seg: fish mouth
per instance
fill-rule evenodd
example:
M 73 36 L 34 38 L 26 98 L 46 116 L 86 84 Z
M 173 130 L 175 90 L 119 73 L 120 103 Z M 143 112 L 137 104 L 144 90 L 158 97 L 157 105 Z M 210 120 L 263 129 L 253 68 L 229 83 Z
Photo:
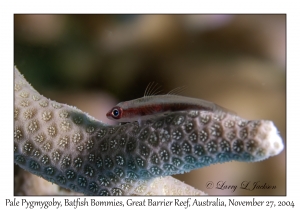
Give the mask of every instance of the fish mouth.
M 109 119 L 113 119 L 111 113 L 112 110 L 110 110 L 110 111 L 106 113 L 106 117 Z

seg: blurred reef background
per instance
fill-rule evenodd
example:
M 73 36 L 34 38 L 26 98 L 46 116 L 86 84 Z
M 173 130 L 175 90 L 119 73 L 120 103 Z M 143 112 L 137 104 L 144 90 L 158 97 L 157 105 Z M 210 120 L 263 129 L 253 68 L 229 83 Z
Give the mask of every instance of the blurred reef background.
M 19 14 L 14 16 L 14 63 L 27 80 L 43 95 L 53 100 L 75 106 L 104 122 L 112 124 L 105 116 L 106 112 L 118 102 L 142 97 L 148 83 L 154 81 L 161 85 L 165 93 L 177 87 L 183 86 L 187 87 L 180 95 L 208 100 L 234 111 L 240 116 L 246 119 L 262 119 L 274 121 L 286 145 L 286 15 L 140 15 L 23 15 Z M 233 162 L 213 165 L 174 177 L 187 183 L 211 195 L 286 195 L 286 148 L 281 154 L 264 161 L 253 163 Z M 44 195 L 75 194 L 32 175 L 15 166 L 15 195 Z M 256 182 L 276 187 L 275 189 L 245 190 L 239 188 L 243 181 Z M 228 185 L 238 185 L 237 189 L 207 189 L 205 184 L 209 181 L 216 183 L 221 181 Z

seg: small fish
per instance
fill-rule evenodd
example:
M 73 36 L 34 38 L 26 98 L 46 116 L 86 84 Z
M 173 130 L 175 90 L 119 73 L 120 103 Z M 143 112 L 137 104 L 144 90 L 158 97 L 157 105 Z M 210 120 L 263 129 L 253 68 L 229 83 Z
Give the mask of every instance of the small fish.
M 106 115 L 109 119 L 114 120 L 120 122 L 128 122 L 139 121 L 149 119 L 154 116 L 161 114 L 165 114 L 171 112 L 186 110 L 202 110 L 216 112 L 223 112 L 227 113 L 232 112 L 224 108 L 211 102 L 199 99 L 175 95 L 157 95 L 153 96 L 148 96 L 124 102 L 118 104 L 109 111 Z
M 113 107 L 106 115 L 109 119 L 120 122 L 128 122 L 139 121 L 149 119 L 154 117 L 152 116 L 162 115 L 171 112 L 187 110 L 202 110 L 216 112 L 235 113 L 211 102 L 200 99 L 192 98 L 176 95 L 179 92 L 183 89 L 182 87 L 176 88 L 168 93 L 163 95 L 154 95 L 160 92 L 160 87 L 155 83 L 149 83 L 145 91 L 144 97 L 120 103 Z

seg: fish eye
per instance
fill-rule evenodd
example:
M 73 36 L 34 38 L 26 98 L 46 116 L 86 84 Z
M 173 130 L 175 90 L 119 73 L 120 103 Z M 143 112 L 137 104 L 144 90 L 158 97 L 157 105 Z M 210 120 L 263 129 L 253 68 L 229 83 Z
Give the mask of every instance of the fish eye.
M 118 109 L 114 109 L 112 110 L 112 114 L 114 117 L 118 117 L 119 115 L 119 110 Z
M 120 119 L 122 115 L 122 111 L 123 111 L 121 107 L 115 107 L 111 110 L 110 115 L 110 116 L 114 118 L 115 119 Z

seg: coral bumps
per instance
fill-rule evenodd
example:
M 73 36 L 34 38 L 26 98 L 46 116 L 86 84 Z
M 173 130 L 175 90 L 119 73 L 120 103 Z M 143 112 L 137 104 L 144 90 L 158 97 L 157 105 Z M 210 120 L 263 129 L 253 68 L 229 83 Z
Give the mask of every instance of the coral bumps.
M 216 163 L 234 160 L 241 161 L 259 161 L 280 153 L 283 148 L 283 143 L 276 128 L 271 121 L 248 121 L 230 113 L 219 113 L 197 110 L 190 110 L 174 112 L 167 115 L 154 117 L 152 121 L 144 121 L 112 126 L 104 124 L 74 107 L 52 101 L 42 96 L 30 86 L 15 67 L 14 101 L 15 99 L 14 114 L 15 125 L 14 130 L 14 153 L 15 163 L 24 169 L 66 188 L 89 195 L 141 195 L 152 194 L 156 195 L 171 194 L 204 194 L 201 192 L 168 176 L 175 174 L 182 173 Z

